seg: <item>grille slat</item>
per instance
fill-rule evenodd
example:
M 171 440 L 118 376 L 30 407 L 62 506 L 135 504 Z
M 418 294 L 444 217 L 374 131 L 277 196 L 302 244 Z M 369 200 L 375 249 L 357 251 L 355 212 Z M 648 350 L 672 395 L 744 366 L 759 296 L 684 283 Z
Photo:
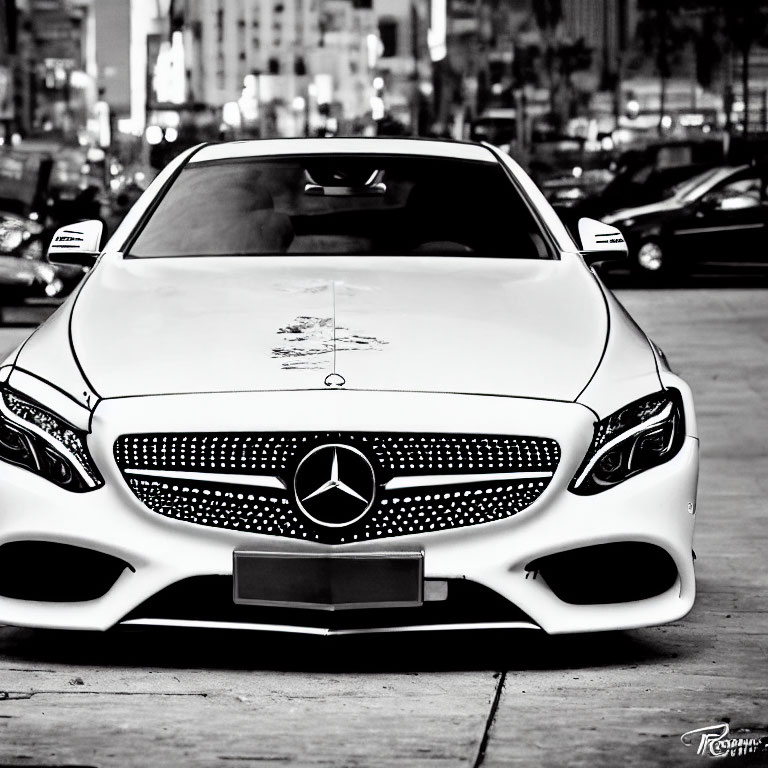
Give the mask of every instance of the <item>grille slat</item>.
M 212 527 L 330 543 L 345 543 L 467 527 L 508 518 L 531 505 L 548 486 L 552 476 L 520 480 L 487 480 L 418 488 L 385 490 L 381 487 L 393 477 L 427 475 L 460 475 L 523 472 L 555 472 L 560 456 L 558 443 L 550 438 L 491 435 L 458 435 L 436 434 L 308 432 L 304 433 L 217 433 L 124 435 L 114 445 L 115 460 L 132 492 L 152 511 L 173 519 Z M 310 450 L 326 443 L 344 443 L 355 447 L 369 458 L 376 474 L 378 493 L 371 509 L 361 520 L 343 528 L 330 528 L 314 523 L 299 510 L 292 492 L 219 481 L 192 481 L 173 478 L 130 475 L 128 470 L 150 470 L 208 473 L 275 474 L 291 489 L 296 466 Z

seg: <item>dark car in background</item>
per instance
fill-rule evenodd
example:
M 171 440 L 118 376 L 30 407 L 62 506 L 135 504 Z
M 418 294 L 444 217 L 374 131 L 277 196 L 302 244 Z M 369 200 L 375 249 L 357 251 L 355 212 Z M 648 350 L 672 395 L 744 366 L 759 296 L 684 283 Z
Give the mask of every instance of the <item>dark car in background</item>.
M 614 161 L 612 178 L 602 185 L 589 183 L 591 178 L 575 177 L 570 184 L 563 180 L 543 185 L 543 191 L 568 227 L 574 232 L 579 217 L 601 218 L 620 209 L 655 203 L 669 196 L 677 185 L 704 171 L 724 163 L 724 151 L 722 139 L 706 140 L 682 140 L 659 142 L 640 148 L 623 151 Z
M 619 228 L 625 236 L 633 269 L 638 273 L 652 278 L 687 272 L 696 265 L 711 263 L 730 267 L 768 265 L 768 165 L 742 165 L 733 167 L 723 166 L 711 169 L 678 186 L 671 197 L 655 204 L 628 208 L 603 217 L 603 221 Z

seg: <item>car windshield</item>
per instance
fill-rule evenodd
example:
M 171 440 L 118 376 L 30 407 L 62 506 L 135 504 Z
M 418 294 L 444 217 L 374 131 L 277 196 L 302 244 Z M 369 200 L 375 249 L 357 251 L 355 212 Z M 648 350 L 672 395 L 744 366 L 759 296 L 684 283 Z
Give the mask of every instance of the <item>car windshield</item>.
M 130 257 L 214 256 L 291 254 L 300 255 L 397 255 L 420 254 L 534 258 L 550 258 L 541 230 L 514 184 L 497 163 L 398 155 L 309 155 L 200 162 L 187 165 L 162 199 L 129 250 Z
M 714 168 L 699 174 L 677 185 L 673 189 L 673 196 L 675 200 L 682 202 L 691 202 L 701 197 L 705 194 L 724 178 L 733 173 L 733 168 Z

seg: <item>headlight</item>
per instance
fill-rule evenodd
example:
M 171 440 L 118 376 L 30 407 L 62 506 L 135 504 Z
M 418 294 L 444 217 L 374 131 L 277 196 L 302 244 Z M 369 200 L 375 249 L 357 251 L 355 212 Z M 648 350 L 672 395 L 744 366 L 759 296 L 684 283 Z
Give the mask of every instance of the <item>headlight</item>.
M 101 487 L 104 483 L 87 450 L 85 432 L 77 429 L 33 401 L 6 387 L 2 387 L 0 401 L 0 460 L 17 465 L 37 474 L 67 490 L 75 492 L 85 492 Z
M 608 489 L 639 473 L 664 463 L 672 458 L 680 449 L 684 436 L 684 422 L 681 397 L 677 390 L 670 389 L 636 401 L 597 423 L 594 438 L 582 464 L 568 488 L 571 492 L 581 495 L 592 495 Z

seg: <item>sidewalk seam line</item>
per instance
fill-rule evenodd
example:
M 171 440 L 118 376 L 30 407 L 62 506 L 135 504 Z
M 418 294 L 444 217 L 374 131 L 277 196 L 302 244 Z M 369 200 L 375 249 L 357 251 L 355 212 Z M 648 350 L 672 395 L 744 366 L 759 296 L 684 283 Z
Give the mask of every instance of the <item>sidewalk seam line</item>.
M 480 768 L 484 762 L 491 729 L 495 720 L 504 686 L 506 681 L 507 671 L 502 671 L 499 675 L 494 697 L 491 706 L 484 728 L 482 740 L 481 740 L 476 758 L 473 764 L 473 768 Z

